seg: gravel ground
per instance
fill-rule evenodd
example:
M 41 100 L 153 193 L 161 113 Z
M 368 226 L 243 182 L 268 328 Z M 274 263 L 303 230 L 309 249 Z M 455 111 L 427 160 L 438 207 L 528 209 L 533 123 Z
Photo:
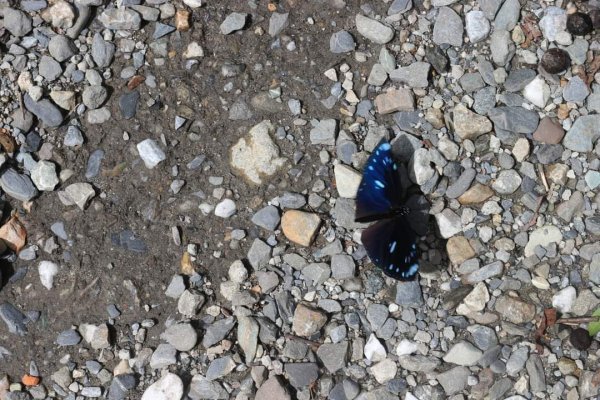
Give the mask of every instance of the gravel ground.
M 101 0 L 0 0 L 0 186 L 2 190 L 0 297 L 0 400 L 108 398 L 112 400 L 283 399 L 578 399 L 597 398 L 600 386 L 599 347 L 590 316 L 600 305 L 600 49 L 600 2 L 485 0 L 471 2 L 451 0 L 323 0 L 303 1 Z M 365 161 L 381 139 L 390 140 L 404 181 L 411 184 L 412 227 L 419 234 L 420 274 L 417 280 L 402 283 L 386 277 L 369 261 L 359 236 L 366 225 L 354 221 L 356 195 Z

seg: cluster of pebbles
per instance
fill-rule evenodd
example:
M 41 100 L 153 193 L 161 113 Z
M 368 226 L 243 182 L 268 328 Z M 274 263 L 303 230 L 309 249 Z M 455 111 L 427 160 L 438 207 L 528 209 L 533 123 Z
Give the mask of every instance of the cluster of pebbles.
M 0 0 L 0 184 L 5 200 L 28 228 L 29 242 L 18 254 L 4 256 L 16 269 L 0 293 L 0 360 L 10 367 L 0 379 L 0 400 L 94 398 L 159 400 L 196 399 L 465 399 L 587 399 L 600 394 L 599 344 L 585 335 L 584 344 L 569 341 L 573 326 L 553 325 L 537 343 L 533 335 L 545 308 L 554 307 L 562 316 L 589 317 L 600 305 L 600 95 L 600 3 L 596 0 L 578 3 L 507 0 L 406 0 L 355 2 L 340 0 L 260 2 L 203 2 L 199 0 L 73 0 L 24 0 L 16 3 Z M 140 228 L 114 232 L 110 218 L 114 177 L 126 182 L 121 191 L 148 184 L 147 203 L 134 218 L 168 230 L 169 244 L 184 254 L 167 275 L 152 275 L 137 282 L 115 276 L 129 297 L 74 303 L 79 320 L 65 318 L 60 330 L 51 330 L 38 302 L 41 293 L 48 299 L 45 309 L 68 292 L 70 258 L 88 233 L 63 220 L 79 215 L 97 219 L 98 229 L 111 232 L 103 253 L 124 252 L 140 259 L 162 244 Z M 414 203 L 421 256 L 419 280 L 394 282 L 372 267 L 359 240 L 364 225 L 354 222 L 354 201 L 366 159 L 381 139 L 390 139 L 404 179 L 421 190 Z M 210 245 L 185 233 L 196 221 L 203 232 L 219 231 L 220 243 Z M 36 203 L 55 206 L 53 221 L 36 225 Z M 40 336 L 49 338 L 32 359 L 22 358 L 23 347 L 39 345 Z M 179 223 L 160 220 L 160 210 L 176 206 Z M 86 274 L 118 274 L 111 263 L 107 269 L 89 265 Z M 188 88 L 174 83 L 179 72 L 199 84 Z M 80 290 L 102 294 L 94 279 Z M 143 123 L 154 115 L 162 116 L 153 128 Z M 220 275 L 205 269 L 218 264 Z

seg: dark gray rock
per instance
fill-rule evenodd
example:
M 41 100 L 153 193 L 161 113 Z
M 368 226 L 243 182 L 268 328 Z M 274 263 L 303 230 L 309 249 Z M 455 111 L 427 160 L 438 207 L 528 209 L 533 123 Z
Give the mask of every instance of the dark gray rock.
M 510 92 L 518 92 L 524 89 L 537 75 L 536 71 L 529 69 L 518 69 L 516 70 L 512 70 L 508 76 L 504 84 L 505 89 Z
M 0 318 L 3 320 L 7 327 L 9 332 L 22 336 L 27 333 L 27 329 L 25 325 L 27 318 L 24 314 L 11 304 L 7 302 L 3 302 L 5 303 L 0 304 Z
M 38 195 L 38 191 L 28 175 L 20 174 L 15 170 L 11 168 L 4 172 L 0 178 L 0 184 L 5 193 L 19 201 L 28 201 Z
M 278 226 L 280 221 L 280 217 L 279 210 L 275 207 L 271 205 L 268 205 L 255 213 L 252 218 L 252 222 L 257 225 L 265 229 L 270 231 L 274 231 Z
M 82 338 L 80 334 L 74 329 L 70 329 L 62 332 L 57 336 L 56 343 L 60 346 L 71 346 L 76 345 L 81 342 Z
M 510 132 L 523 133 L 532 133 L 537 129 L 539 121 L 539 117 L 537 113 L 533 111 L 527 110 L 521 107 L 496 107 L 489 111 L 488 116 L 494 124 L 495 128 L 499 128 Z
M 136 90 L 131 92 L 123 94 L 119 99 L 119 106 L 122 116 L 126 119 L 130 119 L 134 117 L 137 111 L 137 107 L 140 97 L 140 92 Z
M 88 181 L 96 177 L 100 173 L 101 163 L 104 158 L 105 154 L 102 149 L 98 149 L 93 152 L 88 159 L 86 172 L 85 176 Z
M 47 126 L 50 127 L 57 127 L 63 122 L 63 117 L 61 111 L 53 103 L 46 99 L 41 100 L 36 102 L 28 94 L 24 94 L 24 103 L 25 107 Z
M 211 347 L 219 342 L 225 338 L 235 325 L 235 319 L 232 317 L 228 317 L 217 321 L 208 326 L 202 340 L 203 347 L 207 348 Z
M 291 385 L 297 389 L 305 388 L 317 380 L 319 375 L 319 366 L 315 363 L 309 362 L 307 363 L 286 363 L 284 369 L 289 381 Z

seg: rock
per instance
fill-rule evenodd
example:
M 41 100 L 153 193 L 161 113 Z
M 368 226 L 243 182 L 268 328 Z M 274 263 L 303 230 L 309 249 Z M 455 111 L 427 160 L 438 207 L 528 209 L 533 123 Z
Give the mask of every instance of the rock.
M 335 373 L 346 366 L 346 360 L 348 348 L 348 341 L 343 341 L 338 343 L 325 343 L 320 346 L 317 351 L 317 355 L 327 370 L 331 373 Z
M 463 205 L 472 205 L 481 203 L 485 201 L 491 197 L 494 193 L 490 188 L 482 184 L 476 183 L 458 198 L 458 201 Z
M 561 125 L 552 120 L 550 117 L 544 117 L 540 122 L 539 126 L 533 134 L 533 139 L 543 143 L 550 144 L 557 144 L 561 142 L 565 134 L 565 132 Z
M 362 179 L 362 175 L 350 167 L 342 164 L 338 164 L 334 166 L 334 173 L 337 191 L 341 197 L 350 198 L 356 198 L 357 192 Z
M 291 400 L 292 398 L 290 394 L 284 385 L 279 377 L 274 375 L 264 382 L 258 389 L 254 398 L 256 400 L 272 400 L 276 399 L 285 400 Z
M 169 343 L 179 351 L 189 351 L 193 349 L 196 344 L 198 338 L 196 330 L 188 323 L 181 323 L 179 324 L 174 324 L 169 327 L 160 335 L 161 339 Z
M 528 358 L 529 351 L 528 351 L 527 347 L 520 347 L 513 351 L 513 352 L 510 356 L 506 364 L 506 371 L 509 376 L 515 376 L 523 369 Z
M 431 166 L 431 158 L 428 150 L 424 148 L 415 150 L 409 163 L 409 176 L 412 181 L 419 185 L 423 185 L 430 179 L 434 176 L 435 170 Z
M 206 379 L 211 380 L 219 379 L 223 377 L 228 375 L 236 366 L 236 364 L 233 360 L 231 356 L 227 356 L 219 358 L 212 361 L 209 366 L 206 373 Z
M 191 317 L 196 315 L 200 310 L 204 304 L 205 300 L 204 296 L 196 291 L 192 289 L 193 290 L 185 290 L 179 298 L 177 308 L 179 312 L 183 315 L 187 317 Z
M 266 179 L 275 174 L 285 163 L 287 159 L 279 157 L 279 149 L 272 140 L 270 134 L 274 131 L 274 127 L 270 122 L 265 120 L 252 128 L 246 137 L 241 138 L 230 150 L 230 163 L 232 167 L 238 171 L 249 181 L 254 184 L 259 185 L 263 183 L 263 179 Z
M 252 267 L 256 270 L 267 265 L 271 256 L 271 247 L 256 237 L 247 255 L 248 261 Z
M 134 117 L 137 111 L 137 107 L 140 98 L 140 94 L 138 90 L 134 90 L 127 93 L 122 94 L 119 98 L 119 108 L 124 119 L 130 119 Z
M 505 65 L 509 60 L 511 56 L 511 40 L 509 32 L 505 30 L 499 30 L 495 29 L 490 38 L 490 48 L 492 53 L 492 57 L 493 61 L 496 65 L 501 66 Z
M 492 131 L 492 124 L 488 118 L 479 115 L 469 110 L 462 104 L 457 104 L 451 112 L 452 121 L 452 125 L 455 132 L 462 140 L 468 139 L 472 140 L 476 138 L 480 135 Z
M 166 155 L 164 152 L 153 139 L 146 139 L 137 144 L 137 149 L 140 156 L 144 162 L 147 169 L 152 169 L 158 165 L 158 164 L 166 159 Z
M 600 125 L 600 114 L 592 114 L 594 115 L 579 116 L 575 121 L 565 136 L 563 141 L 563 145 L 570 150 L 580 152 L 590 152 L 593 150 L 594 144 L 600 136 L 600 130 L 596 128 Z
M 558 243 L 563 239 L 560 229 L 555 226 L 551 225 L 548 225 L 535 229 L 529 236 L 529 241 L 525 247 L 524 252 L 525 257 L 529 257 L 535 254 L 534 250 L 538 245 L 544 247 L 545 247 L 552 243 Z
M 88 183 L 73 183 L 65 188 L 64 192 L 66 199 L 70 201 L 70 204 L 74 204 L 78 206 L 81 210 L 84 210 L 88 203 L 90 199 L 95 196 L 95 191 L 93 187 Z
M 7 327 L 9 332 L 21 336 L 25 335 L 27 332 L 27 328 L 25 324 L 28 318 L 12 304 L 7 302 L 5 302 L 0 304 L 0 318 L 3 320 Z
M 384 347 L 374 334 L 371 334 L 364 348 L 364 356 L 370 361 L 374 362 L 378 362 L 383 360 L 387 357 L 387 353 Z
M 392 88 L 382 94 L 378 95 L 375 99 L 375 103 L 378 113 L 383 114 L 387 114 L 399 111 L 410 111 L 414 110 L 414 98 L 413 94 L 410 90 L 402 88 L 396 89 L 397 88 Z
M 465 25 L 468 36 L 471 43 L 476 43 L 486 39 L 489 34 L 490 30 L 490 24 L 483 11 L 471 11 L 466 14 L 465 19 Z
M 234 121 L 251 119 L 254 115 L 246 103 L 242 99 L 238 99 L 235 103 L 232 104 L 229 110 L 229 119 Z
M 82 100 L 86 107 L 92 109 L 96 109 L 102 106 L 102 105 L 108 96 L 107 90 L 103 86 L 97 85 L 92 85 L 85 88 L 82 94 Z
M 436 379 L 440 384 L 443 388 L 447 396 L 451 396 L 456 393 L 461 392 L 465 388 L 467 384 L 467 380 L 470 375 L 470 372 L 468 368 L 461 366 L 459 366 L 437 375 Z
M 483 310 L 490 299 L 490 295 L 484 282 L 479 282 L 467 296 L 463 299 L 461 304 L 457 307 L 456 312 L 457 314 L 466 316 L 470 316 L 471 314 L 479 312 Z
M 275 207 L 270 205 L 261 209 L 254 214 L 252 218 L 252 222 L 257 225 L 267 230 L 272 231 L 276 229 L 279 224 L 280 220 L 279 210 Z
M 394 33 L 393 29 L 385 25 L 380 22 L 370 18 L 364 16 L 358 13 L 355 18 L 356 27 L 358 32 L 363 36 L 369 40 L 377 44 L 385 44 L 392 40 Z
M 309 337 L 316 333 L 324 326 L 327 321 L 327 316 L 321 311 L 317 309 L 306 306 L 301 304 L 296 307 L 294 314 L 292 329 L 297 335 L 304 337 Z
M 54 90 L 50 92 L 50 96 L 53 102 L 61 108 L 65 110 L 70 111 L 75 108 L 76 104 L 75 92 L 71 91 L 60 91 Z
M 107 41 L 105 41 L 100 33 L 96 33 L 92 41 L 92 45 L 91 52 L 92 58 L 98 67 L 102 68 L 106 68 L 111 64 L 115 51 L 115 45 Z
M 185 283 L 182 275 L 174 275 L 165 292 L 165 295 L 170 298 L 177 299 L 181 296 L 185 289 Z
M 514 170 L 505 170 L 500 172 L 496 180 L 494 180 L 492 184 L 492 188 L 499 194 L 511 194 L 515 192 L 520 186 L 522 182 L 522 179 L 518 173 Z
M 433 30 L 433 42 L 439 45 L 447 44 L 453 46 L 461 46 L 463 42 L 463 22 L 459 15 L 449 7 L 440 7 L 438 13 Z
M 59 109 L 48 100 L 44 99 L 39 101 L 34 101 L 28 94 L 24 94 L 24 103 L 25 107 L 47 126 L 50 127 L 57 127 L 63 122 L 63 117 Z
M 103 11 L 98 18 L 98 21 L 103 24 L 105 28 L 115 30 L 139 30 L 141 25 L 141 16 L 136 12 L 128 8 L 122 7 L 117 8 L 109 8 Z
M 538 128 L 539 117 L 537 113 L 533 111 L 527 110 L 521 107 L 505 107 L 496 107 L 489 111 L 488 115 L 494 124 L 495 129 L 499 128 L 507 131 L 519 133 L 532 133 Z
M 108 400 L 121 400 L 126 398 L 129 391 L 133 390 L 136 386 L 136 379 L 134 374 L 126 373 L 114 377 L 111 383 L 108 394 Z
M 410 356 L 409 354 L 404 356 L 400 356 L 398 359 L 400 365 L 403 369 L 414 372 L 431 372 L 435 370 L 441 363 L 439 359 L 435 357 L 428 357 L 420 355 Z
M 550 6 L 545 9 L 544 16 L 540 19 L 539 23 L 539 27 L 543 34 L 545 38 L 551 41 L 555 41 L 557 37 L 560 33 L 565 31 L 566 27 L 567 17 L 565 10 L 555 6 Z M 551 73 L 555 73 L 556 72 L 551 72 L 546 70 Z
M 278 35 L 288 26 L 289 22 L 289 13 L 281 13 L 273 12 L 269 20 L 269 27 L 268 32 L 270 36 L 274 37 Z
M 202 46 L 196 42 L 190 42 L 187 46 L 187 47 L 183 54 L 184 58 L 189 59 L 199 58 L 204 57 L 204 50 Z
M 576 13 L 569 14 L 567 18 L 566 27 L 569 33 L 576 35 L 582 36 L 586 35 L 590 33 L 594 30 L 594 25 L 592 19 L 588 14 L 581 12 L 574 12 Z
M 202 340 L 202 347 L 208 348 L 213 346 L 223 340 L 233 328 L 235 324 L 235 319 L 232 317 L 228 317 L 217 321 L 213 323 L 207 327 Z
M 536 78 L 536 72 L 530 69 L 524 68 L 511 71 L 504 83 L 505 89 L 510 92 L 517 92 L 522 90 L 531 82 Z
M 527 361 L 526 366 L 527 372 L 529 375 L 530 389 L 532 393 L 546 392 L 545 370 L 540 357 L 536 354 L 532 354 Z
M 332 146 L 335 145 L 335 141 L 338 128 L 337 127 L 337 121 L 334 119 L 325 119 L 318 122 L 315 127 L 310 130 L 310 138 L 311 144 L 316 144 Z
M 60 346 L 73 346 L 78 344 L 81 342 L 82 338 L 78 332 L 74 329 L 70 329 L 60 333 L 56 339 L 56 343 Z
M 352 257 L 344 254 L 336 254 L 331 257 L 331 267 L 332 277 L 339 280 L 350 279 L 354 277 L 355 271 L 355 265 L 354 261 Z
M 221 24 L 220 27 L 220 32 L 224 35 L 226 35 L 242 29 L 243 29 L 246 24 L 246 19 L 247 21 L 248 14 L 234 12 L 229 14 Z
M 319 368 L 317 364 L 312 362 L 306 363 L 286 363 L 284 369 L 290 383 L 293 387 L 297 389 L 301 389 L 307 387 L 317 380 L 319 375 Z
M 462 277 L 462 281 L 467 284 L 474 284 L 491 278 L 495 276 L 500 276 L 503 271 L 503 264 L 500 260 L 486 265 L 477 270 L 463 276 Z
M 474 168 L 468 168 L 463 171 L 458 179 L 446 189 L 446 196 L 451 199 L 457 198 L 466 192 L 475 178 L 477 173 Z
M 60 63 L 72 57 L 76 52 L 76 48 L 73 43 L 68 37 L 61 35 L 54 35 L 50 40 L 48 44 L 48 50 L 50 54 L 54 59 Z
M 449 238 L 446 244 L 446 249 L 448 257 L 453 265 L 460 265 L 465 261 L 476 256 L 475 252 L 468 240 L 463 236 L 454 236 Z
M 405 13 L 405 12 L 410 10 L 412 8 L 413 4 L 412 5 L 412 0 L 394 0 L 388 9 L 388 13 L 387 11 L 388 16 Z
M 466 341 L 461 341 L 454 345 L 446 354 L 442 359 L 446 362 L 451 363 L 463 366 L 472 366 L 476 364 L 483 354 L 482 352 L 470 343 Z
M 425 62 L 415 62 L 407 66 L 398 68 L 390 72 L 389 76 L 392 81 L 396 81 L 401 83 L 405 83 L 412 88 L 424 88 L 429 85 L 428 78 L 431 65 Z
M 295 210 L 288 210 L 283 215 L 281 222 L 281 228 L 287 239 L 297 244 L 308 247 L 318 232 L 318 229 L 321 223 L 320 217 L 316 214 Z
M 440 213 L 435 214 L 436 221 L 441 235 L 443 238 L 448 239 L 462 231 L 462 225 L 460 217 L 450 209 L 446 208 Z
M 563 89 L 563 97 L 565 101 L 572 102 L 583 102 L 587 98 L 590 93 L 590 91 L 586 83 L 578 76 L 573 76 L 568 82 L 566 86 Z
M 423 298 L 421 288 L 418 281 L 414 280 L 415 281 L 401 282 L 397 282 L 396 287 L 396 292 L 395 303 L 401 306 L 414 307 L 420 307 L 423 303 Z
M 182 397 L 184 388 L 182 380 L 176 375 L 172 373 L 167 373 L 158 380 L 147 388 L 142 395 L 142 400 L 180 400 Z
M 53 288 L 54 277 L 58 274 L 59 269 L 57 264 L 49 261 L 42 261 L 38 266 L 38 270 L 41 282 L 44 287 L 49 290 Z
M 574 216 L 581 213 L 584 208 L 584 197 L 582 193 L 576 190 L 567 201 L 561 203 L 557 206 L 555 210 L 557 215 L 562 219 L 567 222 L 571 222 Z
M 40 75 L 49 81 L 53 81 L 60 77 L 63 71 L 61 65 L 55 60 L 51 57 L 43 55 L 40 61 L 38 67 Z
M 523 96 L 534 105 L 540 108 L 544 108 L 546 105 L 550 97 L 550 88 L 542 77 L 538 76 L 526 85 L 523 91 Z M 543 118 L 547 119 L 548 117 Z
M 29 177 L 28 175 L 20 174 L 15 170 L 9 167 L 0 177 L 0 185 L 3 191 L 10 196 L 21 201 L 29 201 L 38 195 L 38 191 Z
M 561 313 L 568 313 L 572 310 L 576 297 L 576 289 L 572 286 L 568 286 L 555 294 L 552 299 L 552 306 L 557 309 Z
M 496 30 L 512 31 L 515 27 L 519 19 L 520 15 L 521 6 L 518 0 L 506 0 L 501 7 L 496 16 L 494 22 L 494 26 Z
M 103 349 L 107 348 L 111 346 L 109 334 L 109 329 L 107 324 L 102 324 L 97 326 L 89 324 L 81 324 L 79 327 L 79 331 L 85 340 L 87 342 L 88 342 L 93 349 Z
M 527 303 L 516 297 L 506 296 L 503 295 L 498 298 L 495 304 L 495 309 L 505 319 L 516 324 L 521 324 L 531 322 L 535 317 L 536 313 L 535 306 Z
M 381 384 L 385 384 L 396 376 L 397 371 L 397 367 L 395 362 L 389 359 L 385 359 L 372 366 L 370 369 L 371 374 L 375 377 L 375 380 Z
M 3 16 L 4 18 L 3 22 L 4 28 L 14 36 L 21 37 L 27 35 L 32 29 L 32 20 L 30 16 L 23 12 L 9 7 L 3 7 Z
M 540 62 L 540 66 L 549 73 L 553 74 L 557 74 L 566 70 L 570 66 L 571 62 L 569 54 L 565 51 L 561 49 L 557 48 L 551 48 L 543 55 Z
M 11 126 L 20 130 L 24 132 L 28 132 L 33 125 L 33 114 L 26 110 L 16 110 L 9 116 L 12 120 Z
M 49 161 L 41 160 L 37 162 L 35 168 L 31 172 L 31 179 L 39 191 L 53 191 L 56 186 L 59 182 L 56 172 L 56 168 L 55 164 Z
M 351 34 L 344 30 L 342 30 L 332 34 L 330 40 L 330 52 L 337 54 L 346 53 L 354 50 L 356 46 L 354 39 Z
M 103 107 L 98 109 L 92 110 L 87 111 L 87 120 L 89 124 L 102 124 L 106 122 L 111 119 L 111 112 L 107 107 Z

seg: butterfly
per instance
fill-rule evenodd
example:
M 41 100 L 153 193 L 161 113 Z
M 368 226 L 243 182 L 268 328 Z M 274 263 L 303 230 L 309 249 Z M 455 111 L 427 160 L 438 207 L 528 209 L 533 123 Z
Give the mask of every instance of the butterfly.
M 362 232 L 361 240 L 369 257 L 376 266 L 383 270 L 385 274 L 395 279 L 405 281 L 414 279 L 419 269 L 418 255 L 416 243 L 417 234 L 411 227 L 408 217 L 411 212 L 411 208 L 407 207 L 404 198 L 399 165 L 394 159 L 391 151 L 392 147 L 387 141 L 382 140 L 367 160 L 357 194 L 355 221 L 363 223 L 377 221 Z

